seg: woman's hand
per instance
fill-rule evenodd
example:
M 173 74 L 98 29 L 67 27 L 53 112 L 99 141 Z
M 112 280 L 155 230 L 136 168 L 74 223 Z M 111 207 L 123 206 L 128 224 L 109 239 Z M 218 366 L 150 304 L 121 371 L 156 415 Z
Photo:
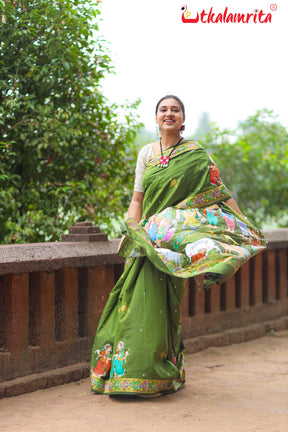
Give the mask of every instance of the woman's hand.
M 134 191 L 129 207 L 128 212 L 127 218 L 132 218 L 136 221 L 138 222 L 141 220 L 142 214 L 142 207 L 144 195 L 144 193 L 136 191 Z M 125 237 L 125 235 L 123 235 L 118 245 L 117 252 L 118 253 Z
M 120 240 L 117 248 L 117 253 L 118 253 L 122 244 L 124 239 L 125 239 L 125 235 L 123 235 Z

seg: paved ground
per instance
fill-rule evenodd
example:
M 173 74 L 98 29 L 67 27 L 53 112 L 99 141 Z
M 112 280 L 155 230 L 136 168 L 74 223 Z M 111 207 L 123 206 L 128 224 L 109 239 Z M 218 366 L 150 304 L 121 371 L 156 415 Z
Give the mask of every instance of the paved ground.
M 135 432 L 191 432 L 288 432 L 288 329 L 252 341 L 230 346 L 209 348 L 203 351 L 186 356 L 186 365 L 187 385 L 178 393 L 148 400 L 117 400 L 90 394 L 89 379 L 12 398 L 0 399 L 0 430 L 7 432 L 59 432 L 96 432 L 100 431 Z

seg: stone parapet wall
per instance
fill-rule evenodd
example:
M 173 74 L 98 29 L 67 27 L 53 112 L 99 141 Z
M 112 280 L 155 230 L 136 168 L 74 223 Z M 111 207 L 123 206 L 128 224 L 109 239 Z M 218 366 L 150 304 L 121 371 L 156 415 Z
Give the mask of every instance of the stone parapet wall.
M 63 242 L 53 243 L 13 245 L 0 245 L 0 382 L 7 381 L 82 363 L 89 362 L 92 343 L 99 318 L 110 292 L 123 270 L 123 259 L 116 254 L 118 240 L 109 241 L 99 232 L 85 226 L 70 232 Z M 256 256 L 243 266 L 231 279 L 221 286 L 214 285 L 207 293 L 201 289 L 201 277 L 187 279 L 187 294 L 182 306 L 182 326 L 184 339 L 189 340 L 197 337 L 219 333 L 253 324 L 274 320 L 288 315 L 288 229 L 265 232 L 269 245 L 266 251 Z M 85 235 L 86 242 L 79 239 L 79 235 Z

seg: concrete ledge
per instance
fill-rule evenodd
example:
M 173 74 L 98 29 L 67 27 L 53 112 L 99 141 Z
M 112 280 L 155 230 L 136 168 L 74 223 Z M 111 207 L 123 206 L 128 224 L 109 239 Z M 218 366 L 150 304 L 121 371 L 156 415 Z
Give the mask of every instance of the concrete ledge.
M 78 381 L 89 376 L 90 363 L 84 362 L 57 369 L 53 369 L 46 372 L 27 376 L 0 383 L 0 398 L 17 396 L 23 394 L 56 386 L 71 382 Z M 218 346 L 218 347 L 228 345 L 240 343 L 259 338 L 270 332 L 284 330 L 288 329 L 288 315 L 278 319 L 257 324 L 253 324 L 248 326 L 213 334 L 196 337 L 191 339 L 185 340 L 186 352 L 190 354 L 203 350 L 209 347 Z
M 109 265 L 120 264 L 124 262 L 123 258 L 117 255 L 117 250 L 119 239 L 105 241 L 98 232 L 97 239 L 102 239 L 96 242 L 90 241 L 87 236 L 86 241 L 55 242 L 8 245 L 0 245 L 0 275 L 15 273 L 31 272 L 38 271 L 54 271 L 61 268 L 90 267 L 97 265 Z M 288 247 L 288 228 L 276 229 L 278 230 L 264 231 L 265 238 L 268 240 L 268 249 L 279 249 Z M 84 227 L 74 227 L 73 230 L 82 230 Z M 71 235 L 71 240 L 73 239 L 73 235 Z M 91 227 L 85 228 L 89 230 Z M 78 234 L 73 234 L 77 237 Z
M 239 343 L 245 342 L 251 340 L 261 337 L 270 332 L 284 330 L 288 329 L 288 316 L 285 316 L 278 319 L 261 323 L 253 324 L 247 326 L 225 331 L 224 332 L 205 335 L 185 340 L 186 352 L 189 353 L 194 353 L 212 346 L 222 346 Z
M 276 249 L 287 248 L 288 244 L 288 228 L 278 228 L 280 229 L 272 230 L 263 230 L 263 235 L 264 233 L 265 238 L 268 242 L 268 249 Z
M 66 242 L 44 243 L 8 245 L 0 245 L 0 275 L 40 271 L 51 272 L 63 268 L 90 267 L 101 265 L 111 265 L 120 264 L 124 261 L 122 257 L 118 256 L 116 252 L 119 240 L 111 240 L 109 241 L 85 242 Z
M 79 363 L 73 365 L 57 369 L 53 369 L 43 373 L 35 374 L 0 383 L 0 398 L 17 396 L 23 394 L 56 386 L 75 381 L 78 381 L 89 376 L 89 371 L 90 363 Z

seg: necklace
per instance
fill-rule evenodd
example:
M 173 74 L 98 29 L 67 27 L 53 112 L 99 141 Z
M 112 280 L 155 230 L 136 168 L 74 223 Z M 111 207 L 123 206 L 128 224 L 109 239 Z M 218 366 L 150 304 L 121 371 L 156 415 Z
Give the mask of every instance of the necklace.
M 182 136 L 179 141 L 174 145 L 173 145 L 171 150 L 169 154 L 170 155 L 164 156 L 163 153 L 161 141 L 161 136 L 160 138 L 160 145 L 161 155 L 160 160 L 158 166 L 158 167 L 163 168 L 167 168 L 169 164 L 170 157 L 175 148 L 179 145 L 183 138 Z

